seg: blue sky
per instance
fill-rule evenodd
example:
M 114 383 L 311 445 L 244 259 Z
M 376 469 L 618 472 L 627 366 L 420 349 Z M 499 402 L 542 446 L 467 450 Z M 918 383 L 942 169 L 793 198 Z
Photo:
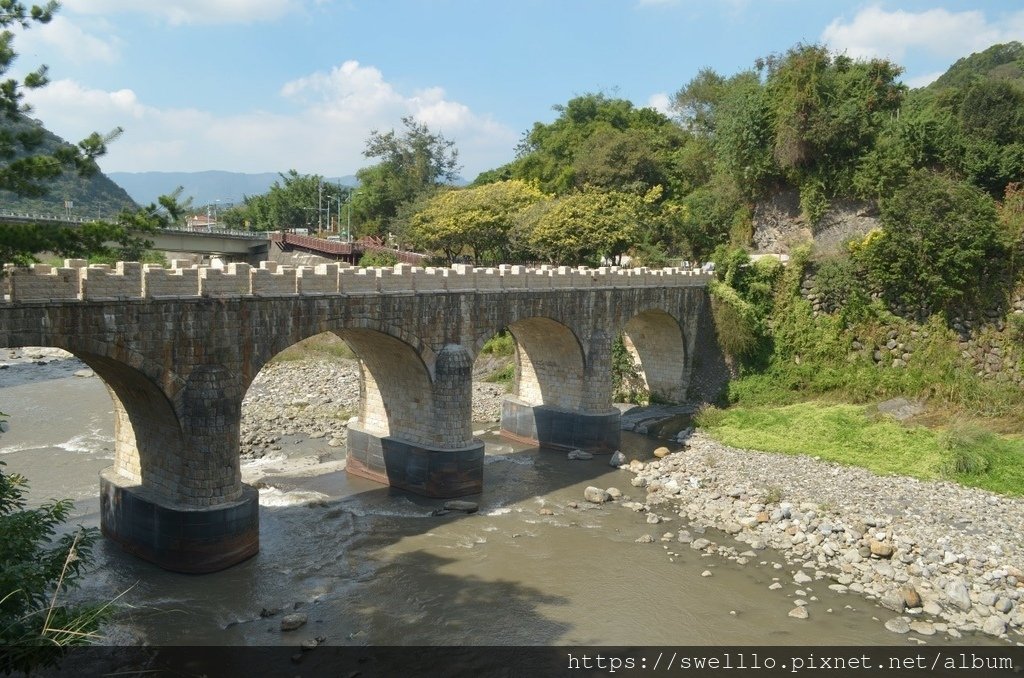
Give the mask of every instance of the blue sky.
M 229 0 L 64 0 L 64 7 L 51 25 L 33 28 L 16 37 L 17 67 L 26 70 L 44 62 L 51 67 L 51 85 L 30 95 L 36 117 L 69 141 L 119 126 L 126 130 L 100 164 L 105 171 L 297 171 L 340 177 L 370 163 L 361 153 L 370 130 L 398 128 L 402 116 L 411 115 L 456 142 L 466 178 L 512 159 L 518 138 L 536 121 L 554 120 L 553 106 L 583 93 L 601 91 L 665 110 L 669 98 L 706 65 L 726 75 L 751 67 L 757 57 L 780 52 L 800 42 L 823 42 L 854 57 L 884 56 L 905 66 L 904 81 L 915 87 L 928 83 L 959 58 L 998 42 L 1024 39 L 1024 5 L 1002 0 L 899 0 L 868 2 L 809 0 Z

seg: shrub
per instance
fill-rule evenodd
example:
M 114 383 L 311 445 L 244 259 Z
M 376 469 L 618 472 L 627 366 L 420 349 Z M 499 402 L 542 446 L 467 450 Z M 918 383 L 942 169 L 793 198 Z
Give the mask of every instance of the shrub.
M 1024 345 L 1024 314 L 1015 313 L 1011 313 L 1008 318 L 1007 326 L 1010 339 L 1020 344 Z
M 5 674 L 57 663 L 65 646 L 86 644 L 94 639 L 100 623 L 106 615 L 106 606 L 71 606 L 58 603 L 58 595 L 76 585 L 92 558 L 91 551 L 99 535 L 98 529 L 78 527 L 75 532 L 56 537 L 58 527 L 66 521 L 73 507 L 69 500 L 54 501 L 33 509 L 26 508 L 25 492 L 28 484 L 24 476 L 3 472 L 4 462 L 0 461 L 0 643 L 5 649 L 0 654 L 0 673 Z
M 945 471 L 950 475 L 979 475 L 985 473 L 990 469 L 991 463 L 986 452 L 995 443 L 995 437 L 992 433 L 974 425 L 955 424 L 940 435 L 939 440 L 940 445 L 947 451 L 949 457 Z
M 503 330 L 489 339 L 481 349 L 481 353 L 497 356 L 510 356 L 514 354 L 515 350 L 515 340 L 507 330 Z
M 515 380 L 515 364 L 509 363 L 497 370 L 486 377 L 484 381 L 491 383 L 499 383 L 504 384 L 506 388 L 511 386 Z
M 641 405 L 647 405 L 652 401 L 639 367 L 635 361 L 633 356 L 627 348 L 621 334 L 612 345 L 612 367 L 613 399 L 617 402 L 631 403 Z
M 861 270 L 850 256 L 840 256 L 826 259 L 819 263 L 815 276 L 815 287 L 825 310 L 830 311 L 840 308 L 853 315 L 857 311 L 862 311 L 869 301 L 870 297 L 861 278 Z
M 753 306 L 739 296 L 736 290 L 723 282 L 713 281 L 709 284 L 709 289 L 716 334 L 719 344 L 725 353 L 737 360 L 755 354 L 760 346 L 761 335 L 758 330 L 758 323 Z
M 935 311 L 977 299 L 992 281 L 1005 258 L 1005 249 L 1000 240 L 993 200 L 979 189 L 928 171 L 914 171 L 905 186 L 880 201 L 881 219 L 884 230 L 861 245 L 857 253 L 865 265 L 871 286 L 884 291 L 887 301 Z
M 362 255 L 359 262 L 359 266 L 368 267 L 387 267 L 396 265 L 398 262 L 397 256 L 391 253 L 385 252 L 367 252 Z
M 696 427 L 709 429 L 720 425 L 725 418 L 725 411 L 711 405 L 706 405 L 698 410 L 693 418 L 693 422 Z

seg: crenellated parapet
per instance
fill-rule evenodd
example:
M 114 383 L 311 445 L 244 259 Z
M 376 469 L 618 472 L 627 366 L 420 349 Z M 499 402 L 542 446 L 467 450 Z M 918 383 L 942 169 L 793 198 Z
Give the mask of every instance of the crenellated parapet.
M 714 274 L 683 268 L 558 267 L 550 266 L 531 267 L 508 265 L 487 268 L 458 264 L 447 267 L 417 267 L 402 263 L 392 267 L 354 267 L 336 264 L 292 267 L 264 261 L 257 267 L 235 262 L 224 266 L 191 266 L 180 260 L 174 260 L 169 267 L 133 262 L 118 262 L 115 266 L 88 264 L 85 260 L 67 259 L 61 268 L 38 263 L 26 269 L 8 266 L 4 280 L 4 300 L 9 302 L 119 300 L 194 297 L 270 297 L 294 295 L 347 295 L 476 292 L 487 293 L 505 291 L 653 287 L 704 287 Z

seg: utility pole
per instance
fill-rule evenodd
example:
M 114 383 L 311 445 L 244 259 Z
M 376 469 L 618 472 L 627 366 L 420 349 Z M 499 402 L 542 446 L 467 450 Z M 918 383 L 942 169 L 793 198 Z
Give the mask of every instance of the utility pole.
M 322 233 L 323 221 L 322 202 L 323 194 L 323 188 L 322 179 L 318 179 L 318 235 Z

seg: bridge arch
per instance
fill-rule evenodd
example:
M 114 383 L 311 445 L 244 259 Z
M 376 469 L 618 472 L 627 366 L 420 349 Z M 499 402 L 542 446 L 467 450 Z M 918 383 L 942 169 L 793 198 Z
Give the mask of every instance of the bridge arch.
M 420 355 L 413 346 L 390 335 L 373 329 L 350 328 L 335 331 L 352 349 L 359 358 L 360 374 L 360 401 L 358 417 L 359 425 L 367 432 L 379 437 L 395 436 L 414 443 L 433 444 L 439 442 L 434 425 L 434 407 L 431 375 Z
M 628 353 L 639 370 L 639 377 L 652 398 L 670 402 L 681 402 L 686 399 L 689 377 L 689 365 L 683 328 L 675 317 L 660 309 L 647 309 L 635 315 L 623 324 L 621 334 L 623 343 Z
M 99 352 L 107 348 L 101 342 L 85 341 L 93 351 L 59 342 L 28 343 L 7 341 L 7 348 L 34 346 L 58 348 L 67 351 L 90 367 L 101 381 L 112 400 L 114 416 L 114 463 L 106 473 L 115 475 L 126 485 L 144 488 L 146 492 L 162 501 L 177 502 L 187 495 L 187 485 L 182 481 L 183 461 L 181 454 L 167 454 L 168 450 L 183 451 L 185 443 L 180 420 L 172 402 L 154 377 L 164 372 L 136 354 L 132 364 Z M 166 376 L 177 387 L 181 380 Z
M 518 319 L 506 327 L 515 340 L 515 364 L 514 397 L 523 403 L 532 406 L 543 406 L 566 410 L 579 410 L 582 404 L 585 361 L 585 353 L 579 338 L 568 326 L 551 318 L 540 316 Z

